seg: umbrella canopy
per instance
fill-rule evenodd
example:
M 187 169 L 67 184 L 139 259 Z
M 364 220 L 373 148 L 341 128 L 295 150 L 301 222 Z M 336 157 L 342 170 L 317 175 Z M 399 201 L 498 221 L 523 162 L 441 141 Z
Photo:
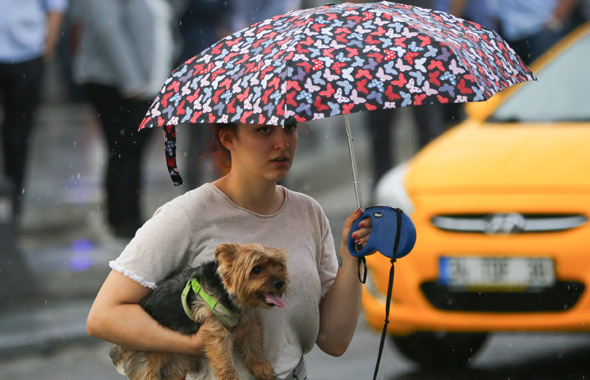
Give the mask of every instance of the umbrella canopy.
M 151 106 L 139 128 L 165 126 L 167 163 L 175 184 L 182 183 L 176 167 L 174 125 L 188 123 L 238 123 L 282 125 L 359 112 L 436 103 L 460 103 L 485 100 L 502 90 L 516 84 L 536 79 L 530 70 L 496 32 L 444 12 L 384 1 L 365 4 L 347 3 L 294 11 L 265 20 L 228 36 L 183 64 L 174 71 Z

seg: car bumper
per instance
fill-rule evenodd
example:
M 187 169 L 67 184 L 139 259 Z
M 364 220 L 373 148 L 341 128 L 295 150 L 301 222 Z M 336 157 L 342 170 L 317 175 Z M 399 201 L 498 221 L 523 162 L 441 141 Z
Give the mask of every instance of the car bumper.
M 542 313 L 538 314 L 524 313 L 480 313 L 446 312 L 426 308 L 422 310 L 411 307 L 407 307 L 393 302 L 389 318 L 388 333 L 395 335 L 406 335 L 416 331 L 442 331 L 465 332 L 533 331 L 590 331 L 590 305 L 586 305 L 566 313 Z M 366 292 L 363 301 L 366 321 L 373 328 L 379 331 L 383 328 L 385 317 L 385 303 Z
M 389 319 L 388 329 L 391 334 L 404 335 L 417 331 L 489 332 L 496 331 L 590 331 L 590 227 L 588 223 L 572 230 L 548 233 L 505 235 L 492 236 L 483 234 L 466 233 L 462 234 L 444 231 L 433 226 L 430 222 L 433 216 L 454 213 L 465 214 L 495 210 L 550 214 L 567 212 L 590 215 L 590 199 L 585 194 L 551 195 L 532 197 L 528 194 L 503 195 L 487 195 L 484 202 L 482 196 L 458 195 L 415 197 L 416 211 L 412 216 L 418 236 L 414 250 L 407 256 L 396 262 L 392 304 Z M 565 286 L 562 290 L 570 296 L 569 284 L 574 284 L 577 292 L 568 304 L 564 300 L 563 305 L 555 304 L 546 310 L 541 305 L 528 311 L 526 307 L 514 309 L 502 303 L 504 298 L 515 297 L 515 292 L 506 292 L 495 290 L 495 296 L 500 304 L 493 308 L 472 306 L 466 307 L 442 307 L 425 293 L 425 284 L 436 286 L 438 275 L 438 261 L 441 256 L 530 257 L 550 257 L 554 260 L 556 280 Z M 369 273 L 368 286 L 364 286 L 363 305 L 368 324 L 379 331 L 383 328 L 385 317 L 385 295 L 387 291 L 390 263 L 386 257 L 376 254 L 367 258 Z M 482 289 L 471 292 L 472 303 L 489 301 L 491 293 Z M 520 296 L 524 298 L 539 296 L 522 290 Z M 419 212 L 428 209 L 428 214 Z

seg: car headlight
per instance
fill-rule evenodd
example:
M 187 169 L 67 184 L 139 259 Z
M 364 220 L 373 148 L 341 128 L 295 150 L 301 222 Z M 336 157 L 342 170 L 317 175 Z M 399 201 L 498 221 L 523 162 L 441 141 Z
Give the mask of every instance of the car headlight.
M 405 213 L 409 215 L 414 212 L 414 206 L 407 192 L 404 184 L 404 180 L 408 171 L 408 162 L 404 162 L 386 173 L 378 183 L 376 187 L 376 200 L 379 205 L 394 207 L 401 209 Z

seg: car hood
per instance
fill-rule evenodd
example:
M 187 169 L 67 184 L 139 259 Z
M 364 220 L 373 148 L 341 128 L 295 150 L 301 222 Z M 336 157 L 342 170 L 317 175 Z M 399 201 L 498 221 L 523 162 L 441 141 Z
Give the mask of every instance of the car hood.
M 410 193 L 416 192 L 513 191 L 550 191 L 555 190 L 590 191 L 590 127 L 589 123 L 521 124 L 487 124 L 483 125 L 468 121 L 451 130 L 426 147 L 413 159 L 405 183 Z

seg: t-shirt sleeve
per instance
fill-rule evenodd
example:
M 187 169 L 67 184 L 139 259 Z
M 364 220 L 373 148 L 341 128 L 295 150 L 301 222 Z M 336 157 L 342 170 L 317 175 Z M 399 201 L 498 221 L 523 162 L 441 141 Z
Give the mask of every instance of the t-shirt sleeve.
M 179 269 L 182 265 L 186 265 L 187 255 L 191 245 L 191 228 L 188 220 L 180 208 L 172 204 L 166 204 L 158 209 L 150 220 L 145 223 L 137 232 L 135 236 L 116 260 L 110 262 L 110 267 L 146 287 L 154 289 L 157 284 L 173 272 Z
M 322 210 L 321 212 L 320 228 L 321 236 L 321 248 L 319 264 L 319 268 L 318 268 L 321 285 L 321 297 L 323 298 L 330 289 L 333 284 L 334 283 L 338 268 L 338 262 L 335 249 L 333 236 L 332 235 L 328 219 Z

